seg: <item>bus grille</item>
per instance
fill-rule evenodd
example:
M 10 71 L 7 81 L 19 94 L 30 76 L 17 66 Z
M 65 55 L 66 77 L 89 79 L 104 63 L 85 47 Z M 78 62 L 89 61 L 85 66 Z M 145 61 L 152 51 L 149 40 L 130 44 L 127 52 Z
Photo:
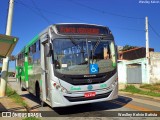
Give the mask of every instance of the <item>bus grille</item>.
M 113 76 L 116 72 L 116 70 L 114 70 L 112 71 L 107 73 L 106 75 L 94 77 L 92 78 L 72 78 L 72 80 L 67 82 L 71 83 L 73 85 L 83 85 L 96 84 L 103 83 Z
M 97 94 L 96 96 L 88 98 L 83 97 L 85 96 L 78 97 L 74 97 L 64 96 L 68 101 L 73 102 L 84 101 L 91 100 L 104 98 L 108 97 L 111 93 L 113 91 L 109 91 L 109 92 L 102 94 Z

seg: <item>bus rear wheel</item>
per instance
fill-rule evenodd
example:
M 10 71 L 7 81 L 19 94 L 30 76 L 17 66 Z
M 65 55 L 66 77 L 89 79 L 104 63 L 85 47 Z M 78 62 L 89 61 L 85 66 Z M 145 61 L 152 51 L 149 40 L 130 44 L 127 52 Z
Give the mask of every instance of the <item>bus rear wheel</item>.
M 39 100 L 40 98 L 40 88 L 38 83 L 37 82 L 35 88 L 36 88 L 35 92 L 36 90 L 36 96 Z

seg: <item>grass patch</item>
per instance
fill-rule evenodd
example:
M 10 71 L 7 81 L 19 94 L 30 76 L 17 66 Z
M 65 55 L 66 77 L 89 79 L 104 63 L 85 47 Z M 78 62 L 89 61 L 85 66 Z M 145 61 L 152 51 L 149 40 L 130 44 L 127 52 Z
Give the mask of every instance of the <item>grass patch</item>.
M 41 120 L 41 119 L 34 117 L 29 117 L 22 119 L 23 120 Z
M 20 95 L 17 94 L 15 90 L 14 90 L 8 86 L 7 87 L 7 91 L 6 92 L 7 96 L 14 100 L 15 102 L 23 106 L 23 107 L 27 107 L 27 105 Z M 29 117 L 22 119 L 23 120 L 41 120 L 41 119 L 34 117 Z
M 160 93 L 158 93 L 151 91 L 144 91 L 135 87 L 136 86 L 131 85 L 127 85 L 125 89 L 121 91 L 129 92 L 134 93 L 132 94 L 136 93 L 144 95 L 147 95 L 156 97 L 160 97 Z
M 160 92 L 160 83 L 155 83 L 157 84 L 144 84 L 139 87 L 142 88 L 152 91 L 159 92 Z
M 7 87 L 7 91 L 6 92 L 7 96 L 11 98 L 17 103 L 25 107 L 27 107 L 27 105 L 22 98 L 22 97 L 17 94 L 15 90 L 14 90 L 8 86 Z

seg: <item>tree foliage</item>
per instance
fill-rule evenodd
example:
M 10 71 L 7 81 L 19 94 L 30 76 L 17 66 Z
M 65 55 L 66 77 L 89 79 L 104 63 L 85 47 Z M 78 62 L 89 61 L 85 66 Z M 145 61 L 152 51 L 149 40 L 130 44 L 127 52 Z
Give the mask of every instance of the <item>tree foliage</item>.
M 129 50 L 137 47 L 135 46 L 125 45 L 122 50 L 123 51 Z

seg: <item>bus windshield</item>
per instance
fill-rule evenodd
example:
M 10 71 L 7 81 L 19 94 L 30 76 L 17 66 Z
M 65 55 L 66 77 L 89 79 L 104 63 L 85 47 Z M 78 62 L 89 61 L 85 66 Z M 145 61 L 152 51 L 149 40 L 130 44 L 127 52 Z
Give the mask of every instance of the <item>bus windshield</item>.
M 110 40 L 108 40 L 97 38 L 89 39 L 85 38 L 81 39 L 77 38 L 70 38 L 66 39 L 55 39 L 53 40 L 54 56 L 54 62 L 55 70 L 60 73 L 63 74 L 71 75 L 75 75 L 94 74 L 90 72 L 90 65 L 95 65 L 97 66 L 97 70 L 96 74 L 101 73 L 109 72 L 114 70 L 116 66 L 116 56 L 114 42 Z

